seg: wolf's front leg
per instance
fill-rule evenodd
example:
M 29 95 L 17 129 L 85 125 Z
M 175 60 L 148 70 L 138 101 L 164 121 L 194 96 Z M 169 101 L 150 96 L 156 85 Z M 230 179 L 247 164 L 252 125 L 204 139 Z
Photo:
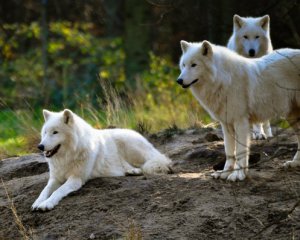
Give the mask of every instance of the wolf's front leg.
M 212 174 L 213 177 L 216 178 L 227 179 L 227 178 L 232 172 L 234 168 L 235 164 L 235 134 L 233 126 L 227 124 L 221 123 L 223 133 L 224 137 L 224 144 L 226 156 L 226 162 L 223 170 L 221 171 L 217 171 Z
M 244 180 L 248 171 L 249 148 L 250 144 L 250 131 L 249 122 L 247 119 L 243 119 L 242 121 L 236 122 L 234 126 L 236 135 L 236 140 L 235 138 L 236 146 L 236 163 L 234 169 L 234 171 L 228 176 L 227 180 L 232 181 L 240 180 L 240 181 Z
M 42 191 L 39 196 L 33 204 L 31 208 L 32 210 L 36 210 L 40 204 L 48 198 L 61 184 L 55 179 L 50 178 L 46 186 Z
M 83 184 L 82 179 L 77 177 L 69 177 L 66 182 L 55 191 L 53 192 L 51 196 L 40 204 L 39 205 L 37 208 L 37 209 L 45 211 L 46 210 L 50 210 L 54 208 L 54 206 L 56 206 L 62 198 L 66 196 L 70 193 L 76 191 L 81 188 L 81 187 Z

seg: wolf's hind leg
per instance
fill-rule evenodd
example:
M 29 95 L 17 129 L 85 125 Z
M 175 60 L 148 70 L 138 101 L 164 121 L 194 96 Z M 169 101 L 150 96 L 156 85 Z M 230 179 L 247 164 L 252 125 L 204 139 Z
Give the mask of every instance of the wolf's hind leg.
M 270 124 L 270 123 L 271 122 L 267 121 L 263 123 L 263 129 L 265 134 L 267 138 L 272 137 L 273 137 L 272 130 Z
M 289 120 L 288 120 L 290 125 L 293 129 L 295 132 L 298 145 L 297 147 L 297 151 L 292 161 L 288 161 L 284 163 L 284 167 L 288 168 L 291 167 L 291 168 L 300 166 L 300 117 L 296 118 L 293 119 Z
M 141 168 L 139 168 L 135 167 L 130 164 L 125 160 L 122 160 L 122 166 L 124 170 L 126 176 L 138 176 L 143 175 L 143 172 Z
M 142 169 L 138 168 L 132 168 L 127 170 L 126 169 L 125 175 L 128 176 L 139 176 L 143 175 L 143 173 Z
M 267 137 L 264 130 L 263 125 L 264 124 L 260 123 L 258 124 L 253 124 L 252 133 L 252 139 L 256 140 L 260 140 L 267 139 Z

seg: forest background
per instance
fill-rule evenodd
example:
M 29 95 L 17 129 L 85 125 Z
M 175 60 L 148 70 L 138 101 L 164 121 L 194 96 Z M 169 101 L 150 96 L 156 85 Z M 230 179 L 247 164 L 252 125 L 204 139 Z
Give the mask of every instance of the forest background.
M 181 53 L 179 41 L 183 39 L 189 41 L 201 41 L 205 39 L 220 45 L 226 45 L 232 31 L 232 18 L 234 14 L 256 17 L 269 14 L 271 19 L 271 38 L 275 49 L 285 47 L 300 48 L 300 3 L 296 0 L 254 0 L 250 1 L 238 0 L 127 0 L 16 0 L 7 1 L 1 0 L 0 7 L 0 158 L 25 154 L 34 151 L 39 140 L 39 132 L 43 123 L 42 112 L 44 108 L 55 111 L 69 108 L 84 118 L 95 127 L 102 128 L 114 126 L 132 128 L 142 132 L 155 132 L 168 128 L 178 128 L 199 127 L 211 124 L 211 120 L 189 92 L 176 85 L 176 79 L 179 73 L 178 63 Z

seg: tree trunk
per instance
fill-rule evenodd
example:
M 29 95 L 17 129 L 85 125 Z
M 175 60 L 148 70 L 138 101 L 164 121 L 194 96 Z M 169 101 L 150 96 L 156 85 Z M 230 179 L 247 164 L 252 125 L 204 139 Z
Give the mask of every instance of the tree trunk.
M 125 57 L 126 55 L 125 64 L 125 72 L 127 84 L 133 91 L 136 87 L 136 82 L 138 78 L 139 73 L 146 69 L 148 65 L 149 52 L 151 48 L 150 35 L 150 27 L 147 23 L 147 19 L 149 22 L 149 16 L 151 13 L 151 9 L 146 1 L 134 0 L 125 0 L 125 34 L 124 39 Z

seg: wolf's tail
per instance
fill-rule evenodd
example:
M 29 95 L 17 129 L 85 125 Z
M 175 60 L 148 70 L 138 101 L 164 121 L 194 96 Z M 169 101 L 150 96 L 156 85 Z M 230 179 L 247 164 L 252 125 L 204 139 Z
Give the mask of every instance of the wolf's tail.
M 167 157 L 155 149 L 155 151 L 154 151 L 146 157 L 146 161 L 142 167 L 142 169 L 145 174 L 162 174 L 173 173 L 172 168 L 172 161 Z

